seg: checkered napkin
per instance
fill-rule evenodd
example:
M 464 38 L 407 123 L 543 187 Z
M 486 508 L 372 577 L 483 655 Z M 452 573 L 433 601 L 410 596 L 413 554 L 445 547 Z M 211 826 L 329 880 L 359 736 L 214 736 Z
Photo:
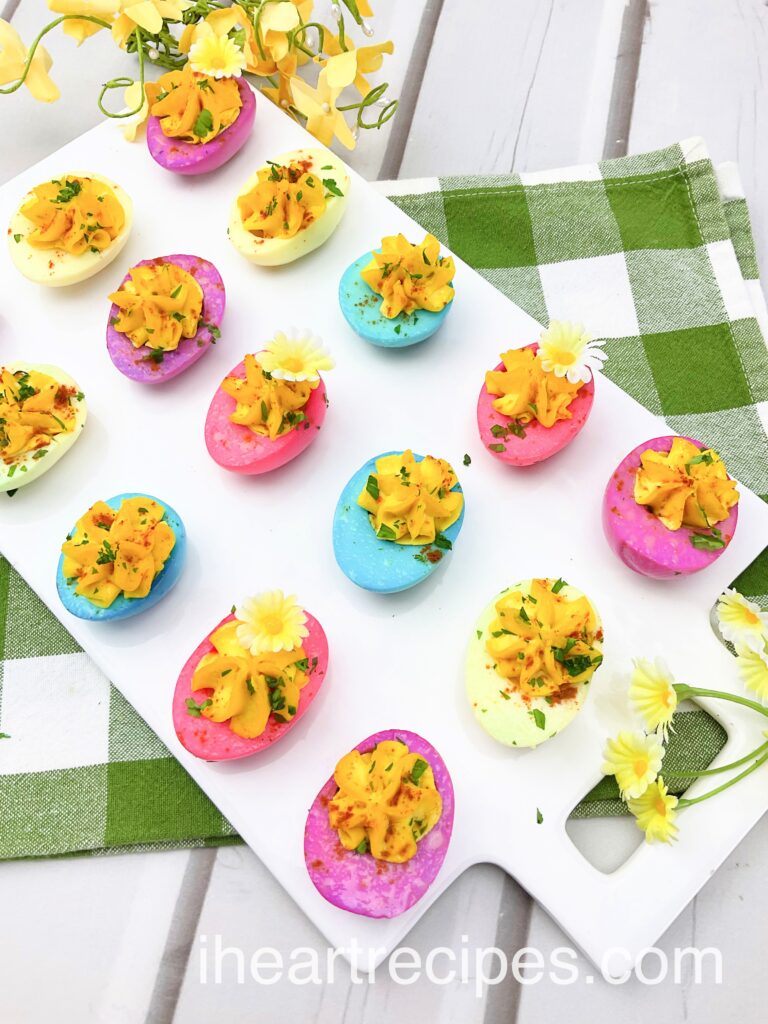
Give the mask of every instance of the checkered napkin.
M 610 354 L 606 375 L 653 412 L 664 416 L 674 431 L 705 439 L 721 452 L 733 474 L 768 501 L 768 359 L 764 339 L 768 326 L 746 203 L 735 166 L 712 167 L 702 141 L 693 139 L 657 152 L 561 170 L 515 176 L 447 178 L 379 184 L 393 201 L 541 323 L 556 318 L 583 322 Z M 9 736 L 0 740 L 0 858 L 222 844 L 239 841 L 226 821 L 155 736 L 12 569 L 0 557 L 0 731 Z M 668 751 L 665 774 L 674 783 L 674 770 L 705 768 L 724 743 L 724 732 L 705 712 L 696 711 L 681 720 Z M 623 812 L 612 778 L 603 780 L 574 812 L 578 816 Z M 768 549 L 735 583 L 742 592 L 768 605 Z

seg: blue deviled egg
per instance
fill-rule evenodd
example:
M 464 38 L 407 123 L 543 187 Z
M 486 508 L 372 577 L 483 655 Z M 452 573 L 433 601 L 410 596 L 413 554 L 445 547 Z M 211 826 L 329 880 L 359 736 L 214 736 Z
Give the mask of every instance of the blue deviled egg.
M 453 257 L 440 255 L 439 241 L 428 233 L 421 244 L 412 244 L 401 234 L 384 238 L 380 249 L 364 254 L 347 268 L 340 281 L 339 300 L 343 315 L 354 331 L 365 340 L 379 347 L 394 348 L 406 347 L 425 341 L 436 332 L 452 307 L 454 292 L 452 281 L 455 274 Z
M 367 590 L 380 593 L 395 593 L 411 588 L 426 579 L 448 556 L 459 533 L 464 519 L 464 497 L 453 467 L 444 460 L 407 451 L 385 453 L 369 460 L 354 474 L 341 493 L 335 512 L 333 526 L 334 555 L 341 569 L 352 582 Z
M 166 595 L 179 579 L 186 558 L 186 532 L 179 515 L 168 504 L 146 494 L 124 493 L 94 504 L 77 521 L 64 542 L 57 570 L 57 591 L 65 608 L 79 618 L 94 621 L 116 620 L 134 615 L 153 606 Z

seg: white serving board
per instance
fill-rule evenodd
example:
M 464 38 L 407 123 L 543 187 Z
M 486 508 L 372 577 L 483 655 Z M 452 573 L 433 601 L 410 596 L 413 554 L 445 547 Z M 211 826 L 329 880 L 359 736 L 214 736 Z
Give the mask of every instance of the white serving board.
M 250 266 L 226 239 L 227 210 L 238 185 L 266 159 L 309 142 L 304 130 L 261 100 L 253 137 L 236 159 L 209 178 L 183 180 L 156 167 L 141 144 L 127 145 L 113 123 L 101 125 L 0 189 L 0 223 L 5 223 L 28 187 L 70 171 L 97 171 L 118 180 L 135 200 L 134 235 L 116 263 L 88 283 L 61 291 L 37 287 L 17 275 L 4 248 L 0 256 L 0 362 L 21 358 L 61 364 L 85 390 L 91 414 L 83 437 L 61 463 L 33 485 L 0 502 L 0 548 L 174 753 L 328 939 L 338 948 L 357 944 L 356 960 L 379 962 L 401 940 L 435 898 L 470 864 L 492 860 L 514 876 L 598 964 L 612 946 L 632 954 L 655 941 L 768 806 L 765 768 L 723 798 L 685 813 L 677 848 L 642 846 L 616 873 L 604 875 L 584 860 L 564 831 L 568 812 L 598 779 L 604 738 L 623 722 L 615 681 L 636 655 L 665 656 L 681 680 L 738 689 L 732 660 L 710 631 L 709 609 L 720 592 L 761 550 L 768 535 L 768 507 L 743 489 L 735 541 L 714 566 L 696 578 L 659 583 L 633 575 L 610 553 L 600 528 L 600 503 L 606 478 L 628 449 L 663 430 L 662 423 L 605 379 L 599 380 L 594 411 L 580 438 L 551 462 L 521 473 L 504 467 L 483 450 L 475 426 L 475 403 L 484 373 L 504 347 L 531 341 L 539 326 L 459 260 L 455 307 L 439 334 L 423 346 L 397 352 L 373 349 L 354 335 L 341 317 L 336 296 L 338 279 L 349 262 L 398 229 L 416 238 L 421 229 L 355 174 L 346 218 L 328 244 L 296 264 L 270 271 Z M 443 754 L 456 786 L 456 826 L 443 869 L 424 901 L 398 919 L 372 922 L 327 905 L 310 883 L 303 863 L 302 836 L 306 811 L 340 756 L 367 735 L 390 726 L 422 732 Z M 170 703 L 177 673 L 200 639 L 242 596 L 274 586 L 296 594 L 326 628 L 330 646 L 330 673 L 310 713 L 285 740 L 261 755 L 231 764 L 203 764 L 182 750 L 171 727 Z M 586 708 L 570 728 L 536 751 L 512 751 L 493 742 L 476 724 L 464 695 L 464 648 L 479 612 L 499 589 L 533 575 L 563 576 L 590 594 L 605 620 L 605 658 Z M 467 510 L 463 531 L 452 555 L 424 585 L 398 596 L 376 596 L 359 590 L 336 568 L 330 529 L 337 497 L 351 474 L 374 453 L 407 446 L 452 460 L 465 490 Z M 327 378 L 331 409 L 316 443 L 294 464 L 263 478 L 242 479 L 220 470 L 206 454 L 202 429 L 209 401 L 223 375 L 280 327 L 305 324 L 327 341 L 339 365 Z M 72 523 L 93 500 L 130 490 L 146 491 L 170 502 L 184 518 L 189 536 L 189 562 L 177 588 L 150 612 L 119 623 L 86 624 L 63 611 L 54 588 L 59 546 Z M 194 252 L 216 263 L 227 286 L 228 307 L 219 344 L 180 379 L 154 389 L 130 382 L 113 369 L 104 344 L 107 295 L 138 259 L 177 252 Z M 761 740 L 754 715 L 728 712 L 725 759 L 735 758 Z

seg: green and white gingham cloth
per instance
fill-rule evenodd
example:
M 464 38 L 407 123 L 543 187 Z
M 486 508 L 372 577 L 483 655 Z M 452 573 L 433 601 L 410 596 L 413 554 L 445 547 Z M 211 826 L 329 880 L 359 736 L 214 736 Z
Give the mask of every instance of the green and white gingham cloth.
M 556 171 L 492 177 L 469 177 L 380 183 L 393 201 L 537 320 L 563 319 L 583 322 L 609 353 L 608 376 L 678 432 L 704 439 L 720 451 L 733 474 L 768 501 L 768 316 L 760 284 L 749 217 L 737 171 L 734 165 L 713 168 L 702 141 L 694 138 L 660 151 Z M 9 736 L 0 740 L 0 858 L 221 844 L 239 841 L 228 823 L 143 722 L 12 569 L 0 557 L 0 732 Z M 668 750 L 666 772 L 706 766 L 724 743 L 723 731 L 705 712 L 688 713 Z M 621 813 L 613 779 L 605 779 L 575 811 L 578 816 Z M 742 592 L 768 605 L 768 550 L 735 583 Z

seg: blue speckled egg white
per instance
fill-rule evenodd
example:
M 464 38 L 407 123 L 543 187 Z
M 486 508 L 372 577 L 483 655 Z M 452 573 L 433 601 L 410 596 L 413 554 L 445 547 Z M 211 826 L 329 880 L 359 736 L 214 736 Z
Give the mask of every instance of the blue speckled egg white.
M 442 558 L 437 562 L 423 561 L 416 558 L 420 551 L 420 547 L 379 539 L 371 526 L 367 511 L 357 504 L 358 497 L 363 490 L 370 474 L 375 473 L 378 459 L 396 452 L 384 452 L 367 461 L 352 477 L 343 489 L 335 510 L 333 525 L 333 544 L 336 561 L 347 577 L 361 588 L 378 593 L 394 593 L 406 590 L 422 582 L 450 557 L 450 550 L 442 551 Z M 442 533 L 454 545 L 462 526 L 465 510 L 465 503 L 459 518 Z M 425 456 L 414 453 L 415 461 L 420 462 Z M 458 483 L 452 490 L 462 492 Z
M 107 505 L 117 511 L 124 499 L 140 497 L 155 501 L 165 508 L 164 518 L 175 534 L 175 545 L 161 572 L 154 578 L 149 594 L 143 598 L 127 598 L 122 594 L 118 595 L 113 603 L 107 608 L 98 607 L 86 598 L 75 593 L 76 584 L 67 582 L 63 573 L 64 555 L 60 555 L 56 581 L 58 594 L 65 608 L 76 617 L 91 621 L 108 621 L 126 618 L 150 609 L 167 594 L 179 579 L 186 559 L 187 540 L 184 525 L 177 512 L 164 501 L 143 492 L 126 492 L 104 500 Z
M 417 344 L 426 340 L 436 332 L 453 306 L 451 301 L 438 313 L 419 309 L 408 315 L 402 313 L 390 320 L 380 312 L 382 297 L 372 290 L 359 274 L 370 263 L 374 253 L 368 252 L 349 266 L 341 278 L 339 289 L 339 301 L 343 315 L 354 331 L 365 340 L 374 345 L 387 348 L 401 348 Z

